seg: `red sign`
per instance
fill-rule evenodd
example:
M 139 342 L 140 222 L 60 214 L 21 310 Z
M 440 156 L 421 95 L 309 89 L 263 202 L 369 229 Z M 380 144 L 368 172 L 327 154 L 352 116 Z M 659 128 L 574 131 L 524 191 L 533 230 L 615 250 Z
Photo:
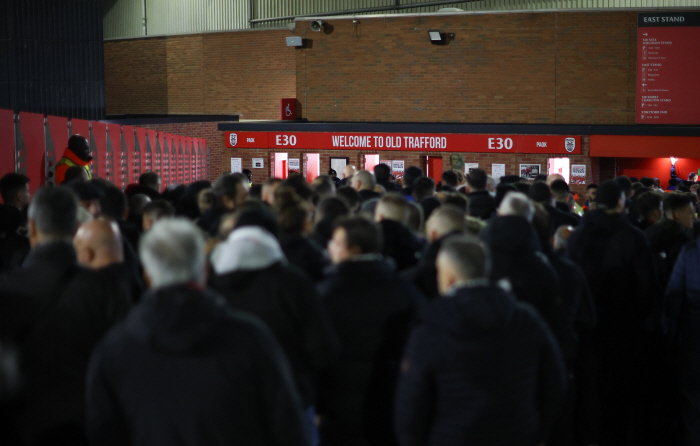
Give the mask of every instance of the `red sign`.
M 296 98 L 288 98 L 284 99 L 281 99 L 281 120 L 296 120 L 297 116 L 296 103 Z
M 590 135 L 590 157 L 621 157 L 644 158 L 672 157 L 685 158 L 696 158 L 700 152 L 700 137 L 659 136 L 613 135 Z
M 340 150 L 407 151 L 462 152 L 541 153 L 546 154 L 580 154 L 580 136 L 544 135 L 494 135 L 472 134 L 413 134 L 359 133 L 295 132 L 226 132 L 226 147 L 233 148 L 309 149 L 314 150 Z
M 638 20 L 637 78 L 636 111 L 636 124 L 700 124 L 700 83 L 698 79 L 700 66 L 700 13 L 667 13 L 639 13 Z

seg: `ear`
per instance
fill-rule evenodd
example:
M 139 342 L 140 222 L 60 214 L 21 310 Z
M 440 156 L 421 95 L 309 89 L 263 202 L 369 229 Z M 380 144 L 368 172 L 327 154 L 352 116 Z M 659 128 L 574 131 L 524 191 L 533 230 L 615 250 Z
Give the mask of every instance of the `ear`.
M 437 230 L 435 230 L 433 229 L 428 235 L 430 243 L 431 242 L 433 242 L 439 238 Z
M 28 235 L 30 242 L 30 246 L 34 246 L 38 243 L 39 239 L 39 235 L 38 231 L 36 227 L 36 223 L 32 219 L 28 219 L 27 227 L 28 231 Z
M 151 288 L 152 280 L 151 278 L 145 270 L 144 269 L 143 276 L 144 282 L 145 284 L 147 289 L 149 289 Z

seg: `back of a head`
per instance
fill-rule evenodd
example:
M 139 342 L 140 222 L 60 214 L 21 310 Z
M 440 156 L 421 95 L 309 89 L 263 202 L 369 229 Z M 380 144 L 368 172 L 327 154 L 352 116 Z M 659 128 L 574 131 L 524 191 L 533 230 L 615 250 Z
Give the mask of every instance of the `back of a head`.
M 311 196 L 313 192 L 304 176 L 299 174 L 295 174 L 288 176 L 290 177 L 281 184 L 292 187 L 301 198 L 307 201 Z
M 441 245 L 438 256 L 444 259 L 449 266 L 460 281 L 483 279 L 489 277 L 491 268 L 491 261 L 488 247 L 476 237 L 467 235 L 456 235 L 446 239 Z
M 640 194 L 636 197 L 635 203 L 637 211 L 642 218 L 646 220 L 655 210 L 661 211 L 662 197 L 659 193 L 651 191 L 647 191 Z
M 426 232 L 431 241 L 441 238 L 448 234 L 456 232 L 464 232 L 465 228 L 465 215 L 459 208 L 449 205 L 442 205 L 433 211 L 426 223 Z
M 691 172 L 688 177 L 688 181 L 692 182 L 696 182 L 698 178 L 698 174 L 695 172 Z
M 372 173 L 366 170 L 360 170 L 354 175 L 352 179 L 352 183 L 361 182 L 360 190 L 373 190 L 376 184 L 374 176 Z
M 157 221 L 163 218 L 169 217 L 173 217 L 175 214 L 175 208 L 167 201 L 162 199 L 158 199 L 146 204 L 143 209 L 143 215 L 147 215 L 152 221 Z
M 88 182 L 80 180 L 75 180 L 63 183 L 63 186 L 71 189 L 80 201 L 102 200 L 103 196 L 103 190 L 98 186 L 92 182 Z
M 388 165 L 381 163 L 374 166 L 374 175 L 377 183 L 385 183 L 390 181 L 391 177 L 391 171 Z
M 423 176 L 423 171 L 419 167 L 415 166 L 408 166 L 405 170 L 403 180 L 404 178 L 404 187 L 413 187 L 413 183 L 419 178 Z
M 260 202 L 248 201 L 238 208 L 234 214 L 235 225 L 234 229 L 251 226 L 263 228 L 276 237 L 279 235 L 279 224 L 276 216 L 269 207 Z
M 151 202 L 150 198 L 144 194 L 136 194 L 131 196 L 128 200 L 129 204 L 129 211 L 130 215 L 135 216 L 143 215 L 143 212 L 146 205 Z
M 327 197 L 318 204 L 316 211 L 316 221 L 323 219 L 328 219 L 332 220 L 349 215 L 350 210 L 345 200 L 337 197 Z
M 547 180 L 548 175 L 546 174 L 537 174 L 534 179 L 533 181 L 534 183 L 541 182 L 546 182 Z
M 137 183 L 141 186 L 148 187 L 153 189 L 159 192 L 159 177 L 157 173 L 152 171 L 148 171 L 141 174 Z
M 511 192 L 506 194 L 498 208 L 497 211 L 498 216 L 517 216 L 525 218 L 528 222 L 532 222 L 534 216 L 535 210 L 532 203 L 525 194 L 518 192 Z
M 616 208 L 624 191 L 617 181 L 613 180 L 602 182 L 598 188 L 596 194 L 595 202 L 597 206 L 597 209 L 612 210 Z
M 333 180 L 330 176 L 325 175 L 321 175 L 314 180 L 311 185 L 312 192 L 314 197 L 319 198 L 329 196 L 334 194 L 336 189 L 335 184 Z
M 625 194 L 626 197 L 629 198 L 631 197 L 632 187 L 632 183 L 629 178 L 625 175 L 622 175 L 617 177 L 612 181 L 615 181 Z
M 640 180 L 641 183 L 646 187 L 653 188 L 655 183 L 654 184 L 654 179 L 650 177 L 642 177 Z
M 4 204 L 14 203 L 16 194 L 20 191 L 29 183 L 30 179 L 25 175 L 14 173 L 9 173 L 0 178 L 0 195 L 2 198 Z
M 409 216 L 408 220 L 407 225 L 409 229 L 416 233 L 422 232 L 424 224 L 424 216 L 422 207 L 418 204 L 414 202 L 408 202 L 409 208 Z
M 481 191 L 486 189 L 488 177 L 485 171 L 481 169 L 472 169 L 469 173 L 466 178 L 467 183 L 471 191 Z
M 663 204 L 664 212 L 667 213 L 680 210 L 688 207 L 688 205 L 692 203 L 692 199 L 690 193 L 678 192 L 669 193 L 664 195 Z
M 213 189 L 213 193 L 218 200 L 225 196 L 232 199 L 236 198 L 240 186 L 247 187 L 248 183 L 244 175 L 239 174 L 222 175 L 215 183 Z
M 383 243 L 382 232 L 378 225 L 366 218 L 358 216 L 340 219 L 334 226 L 335 229 L 340 228 L 344 228 L 346 235 L 346 243 L 348 247 L 356 247 L 360 249 L 361 254 L 378 254 L 382 252 Z
M 78 207 L 77 198 L 71 190 L 64 187 L 42 187 L 35 195 L 29 206 L 28 213 L 28 218 L 33 221 L 37 231 L 46 237 L 54 239 L 71 239 L 77 227 L 78 219 Z
M 375 220 L 379 221 L 380 217 L 382 219 L 395 221 L 405 225 L 407 225 L 410 214 L 410 209 L 407 201 L 402 195 L 396 194 L 388 194 L 380 199 L 375 209 Z
M 303 233 L 309 217 L 309 204 L 299 196 L 293 188 L 282 186 L 275 191 L 275 204 L 273 208 L 277 217 L 279 224 L 281 235 L 299 235 Z
M 563 201 L 567 199 L 569 195 L 570 189 L 567 183 L 564 180 L 558 179 L 551 183 L 550 188 L 554 196 L 557 201 Z
M 458 184 L 457 174 L 453 171 L 451 170 L 447 170 L 442 173 L 441 178 L 442 185 L 452 188 L 456 188 Z
M 468 211 L 468 200 L 463 194 L 455 192 L 447 193 L 443 200 L 443 204 L 457 207 L 462 210 L 465 215 Z
M 191 221 L 181 218 L 166 218 L 155 223 L 151 231 L 147 232 L 141 239 L 139 247 L 139 255 L 145 271 L 149 278 L 151 288 L 158 288 L 192 282 L 205 284 L 205 240 L 199 229 Z
M 103 196 L 100 201 L 101 209 L 101 214 L 106 217 L 118 221 L 123 220 L 128 204 L 127 198 L 122 190 L 112 184 L 103 186 Z
M 535 182 L 531 187 L 529 193 L 529 197 L 533 202 L 547 205 L 551 203 L 552 195 L 550 188 L 545 182 Z
M 338 189 L 336 193 L 337 196 L 344 200 L 346 204 L 349 208 L 352 211 L 358 207 L 361 200 L 359 193 L 354 189 L 348 186 L 345 186 Z
M 426 198 L 434 195 L 435 191 L 435 182 L 432 178 L 426 177 L 419 177 L 413 184 L 413 194 L 416 199 L 416 201 L 420 201 Z

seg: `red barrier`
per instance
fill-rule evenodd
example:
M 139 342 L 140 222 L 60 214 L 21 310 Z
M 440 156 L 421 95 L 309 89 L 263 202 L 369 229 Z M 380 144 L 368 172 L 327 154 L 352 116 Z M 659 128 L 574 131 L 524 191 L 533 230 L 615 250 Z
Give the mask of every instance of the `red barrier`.
M 24 166 L 20 165 L 20 173 L 23 173 L 30 178 L 30 192 L 33 193 L 42 185 L 42 181 L 45 177 L 45 151 L 44 128 L 44 116 L 41 114 L 20 112 L 20 123 L 21 138 L 24 144 L 19 149 L 24 151 L 24 155 L 25 161 Z
M 125 185 L 123 177 L 124 162 L 127 160 L 122 155 L 122 142 L 121 125 L 113 124 L 108 124 L 108 145 L 112 152 L 112 164 L 107 164 L 108 168 L 108 179 L 121 189 L 124 189 Z M 111 180 L 109 177 L 111 174 Z
M 15 172 L 15 146 L 14 123 L 14 113 L 10 110 L 0 110 L 0 177 L 4 176 L 5 174 Z
M 203 152 L 202 150 L 203 166 L 204 178 L 209 178 L 209 161 L 208 163 L 209 158 L 207 140 L 203 138 Z
M 174 172 L 173 184 L 180 184 L 182 181 L 182 150 L 180 142 L 180 135 L 173 135 L 173 143 L 171 147 L 171 166 Z
M 184 180 L 185 184 L 189 184 L 193 181 L 192 170 L 193 161 L 195 158 L 193 154 L 193 142 L 191 137 L 185 137 L 185 142 L 184 153 L 185 157 L 184 166 Z
M 91 123 L 92 138 L 95 144 L 95 149 L 97 156 L 95 156 L 96 162 L 93 162 L 93 171 L 96 171 L 97 177 L 107 179 L 107 146 L 106 148 L 107 140 L 107 124 L 101 122 L 93 121 Z
M 164 169 L 164 176 L 168 176 L 168 185 L 176 184 L 175 173 L 175 168 L 173 152 L 174 148 L 173 143 L 173 135 L 169 133 L 165 133 L 165 143 L 163 155 Z
M 47 116 L 47 123 L 48 131 L 45 131 L 46 143 L 46 183 L 55 184 L 55 165 L 62 157 L 68 145 L 69 131 L 68 119 L 63 117 Z
M 140 174 L 146 171 L 145 155 L 146 147 L 146 129 L 137 127 L 135 129 L 136 141 L 134 151 L 134 169 L 135 175 L 134 182 L 138 181 Z
M 169 183 L 168 183 L 162 161 L 163 157 L 163 148 L 165 141 L 164 132 L 157 132 L 155 150 L 153 156 L 154 170 L 160 174 L 162 184 L 162 188 L 166 188 Z
M 145 171 L 154 171 L 159 173 L 155 166 L 154 157 L 156 150 L 157 137 L 157 133 L 155 130 L 147 129 L 146 132 L 146 138 L 145 165 Z
M 192 166 L 192 181 L 198 181 L 200 178 L 200 173 L 199 164 L 201 159 L 200 150 L 200 140 L 197 138 L 193 138 L 192 159 L 193 159 Z
M 88 139 L 89 139 L 90 126 L 90 122 L 86 120 L 76 119 L 71 119 L 70 123 L 71 135 L 78 134 Z
M 134 169 L 135 161 L 135 136 L 134 127 L 124 125 L 122 128 L 122 144 L 124 145 L 122 155 L 124 162 L 125 160 L 124 170 L 125 174 L 124 179 L 124 188 L 129 185 L 136 182 Z M 124 154 L 124 149 L 126 149 L 126 154 Z

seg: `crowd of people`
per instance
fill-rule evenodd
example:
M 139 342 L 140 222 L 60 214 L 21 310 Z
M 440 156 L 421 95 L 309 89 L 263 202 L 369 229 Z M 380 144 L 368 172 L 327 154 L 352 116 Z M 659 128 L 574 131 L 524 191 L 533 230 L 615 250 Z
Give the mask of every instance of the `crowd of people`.
M 581 207 L 560 175 L 541 176 L 530 182 L 513 175 L 494 179 L 478 168 L 466 174 L 447 170 L 438 184 L 413 165 L 395 181 L 386 165 L 378 164 L 372 172 L 350 166 L 308 182 L 299 175 L 252 184 L 249 173 L 225 173 L 214 182 L 198 181 L 161 190 L 158 173 L 146 172 L 124 191 L 103 179 L 87 177 L 89 152 L 61 170 L 61 184 L 29 194 L 30 178 L 13 172 L 0 179 L 0 442 L 4 445 L 150 445 L 161 444 L 330 445 L 699 445 L 700 437 L 700 297 L 697 185 L 686 184 L 671 192 L 625 176 L 588 187 Z

